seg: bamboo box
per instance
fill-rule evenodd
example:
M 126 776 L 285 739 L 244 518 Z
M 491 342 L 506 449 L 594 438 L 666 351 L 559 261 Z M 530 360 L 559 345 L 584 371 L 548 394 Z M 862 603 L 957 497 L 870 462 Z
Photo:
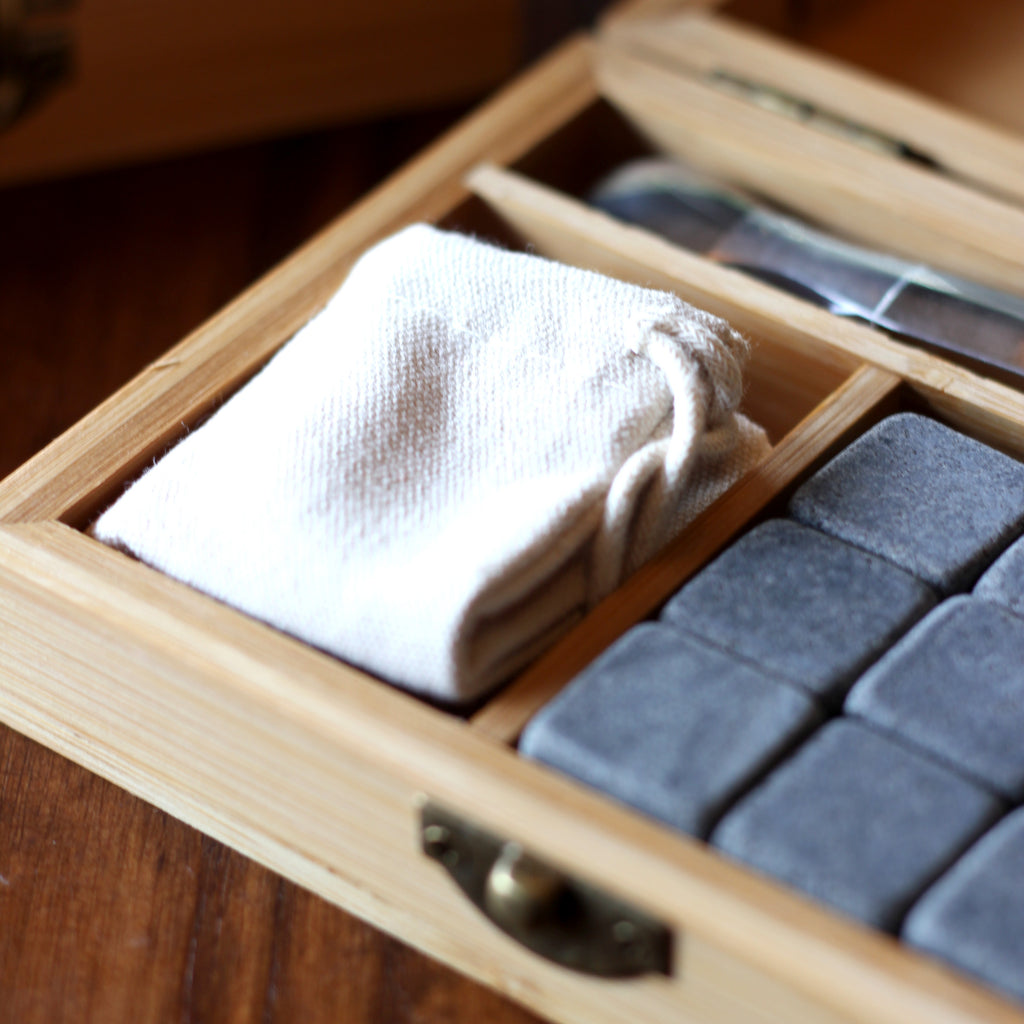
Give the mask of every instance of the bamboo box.
M 648 1022 L 1024 1022 L 1024 1008 L 891 938 L 852 922 L 517 754 L 516 741 L 528 718 L 619 635 L 649 614 L 734 537 L 780 508 L 796 486 L 837 451 L 891 411 L 917 409 L 1014 456 L 1024 459 L 1024 395 L 1010 386 L 837 316 L 593 211 L 580 198 L 597 176 L 633 154 L 664 151 L 773 198 L 854 238 L 1018 294 L 1024 289 L 1024 139 L 916 93 L 827 60 L 701 3 L 642 2 L 620 8 L 591 35 L 574 38 L 508 87 L 0 485 L 0 717 L 15 728 L 415 946 L 562 1024 Z M 429 705 L 179 584 L 87 536 L 86 527 L 132 477 L 248 379 L 335 291 L 362 250 L 419 219 L 471 232 L 628 280 L 662 287 L 733 322 L 754 341 L 744 410 L 767 429 L 773 449 L 763 461 L 538 661 L 468 715 Z M 486 920 L 434 857 L 439 838 L 460 827 L 519 845 L 547 866 L 655 920 L 669 940 L 661 969 L 628 977 L 595 977 L 540 956 Z M 707 81 L 707 69 L 730 68 L 930 153 L 940 171 L 830 135 L 720 91 Z

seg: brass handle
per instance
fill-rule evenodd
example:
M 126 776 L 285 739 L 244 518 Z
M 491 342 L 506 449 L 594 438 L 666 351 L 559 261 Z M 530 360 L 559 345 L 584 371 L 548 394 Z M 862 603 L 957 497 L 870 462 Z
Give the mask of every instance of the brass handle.
M 671 973 L 672 935 L 669 929 L 643 912 L 593 886 L 560 871 L 523 849 L 517 842 L 504 840 L 429 801 L 421 809 L 421 847 L 426 854 L 441 863 L 470 900 L 502 931 L 536 953 L 571 969 L 607 977 L 624 977 L 648 973 Z
M 574 912 L 571 888 L 563 875 L 525 852 L 516 842 L 506 842 L 487 875 L 484 891 L 484 907 L 489 917 L 510 933 L 528 931 L 556 921 L 570 919 Z
M 0 130 L 7 128 L 36 106 L 59 85 L 70 77 L 73 63 L 73 45 L 70 33 L 60 28 L 30 29 L 30 20 L 33 15 L 62 11 L 70 6 L 70 0 L 0 0 Z

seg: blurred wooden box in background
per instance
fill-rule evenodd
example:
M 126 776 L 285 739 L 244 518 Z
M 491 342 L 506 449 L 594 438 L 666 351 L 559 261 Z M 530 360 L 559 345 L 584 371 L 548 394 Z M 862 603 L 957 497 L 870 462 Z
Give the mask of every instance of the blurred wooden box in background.
M 55 30 L 66 37 L 68 71 L 63 81 L 0 135 L 0 184 L 26 180 L 314 128 L 335 122 L 470 100 L 493 88 L 567 25 L 584 21 L 600 4 L 578 0 L 534 4 L 520 0 L 431 0 L 377 0 L 373 3 L 329 0 L 0 0 L 0 108 L 17 60 L 8 55 L 5 68 L 3 36 L 36 41 Z
M 471 101 L 493 89 L 570 29 L 584 25 L 608 4 L 603 0 L 432 0 L 382 0 L 369 4 L 341 0 L 0 0 L 0 186 L 314 129 L 333 124 Z M 1024 22 L 1024 6 L 1006 5 L 999 25 L 976 15 L 970 2 L 947 3 L 938 19 L 929 0 L 892 5 L 880 0 L 743 0 L 730 6 L 764 25 L 781 28 L 827 52 L 1014 129 L 1022 127 L 1014 46 Z M 24 69 L 26 40 L 38 62 L 39 43 L 56 44 L 57 55 L 43 53 L 43 72 L 60 78 L 26 114 L 9 125 L 4 109 Z M 649 0 L 651 11 L 678 5 Z M 691 6 L 708 6 L 712 0 L 688 0 Z

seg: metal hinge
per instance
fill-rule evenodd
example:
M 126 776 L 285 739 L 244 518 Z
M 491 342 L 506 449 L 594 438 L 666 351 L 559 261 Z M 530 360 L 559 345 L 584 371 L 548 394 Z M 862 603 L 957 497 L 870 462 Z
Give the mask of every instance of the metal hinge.
M 0 132 L 10 126 L 70 77 L 73 65 L 73 39 L 68 29 L 47 23 L 44 28 L 39 26 L 48 15 L 63 13 L 73 5 L 74 0 L 0 0 Z
M 948 173 L 933 157 L 902 140 L 859 121 L 819 106 L 816 102 L 764 83 L 756 81 L 723 69 L 712 69 L 705 78 L 716 89 L 824 133 L 838 137 L 866 149 L 907 160 L 929 169 Z
M 669 928 L 645 913 L 591 885 L 555 869 L 523 849 L 518 843 L 500 838 L 429 801 L 421 807 L 421 847 L 426 854 L 441 864 L 473 903 L 501 930 L 539 955 L 568 968 L 605 977 L 626 977 L 649 973 L 671 974 L 673 937 Z

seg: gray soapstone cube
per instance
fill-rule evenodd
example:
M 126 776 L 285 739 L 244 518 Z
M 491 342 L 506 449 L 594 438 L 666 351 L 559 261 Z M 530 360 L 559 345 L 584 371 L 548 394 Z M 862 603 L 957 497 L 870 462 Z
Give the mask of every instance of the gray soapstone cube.
M 838 704 L 860 672 L 935 604 L 935 594 L 917 578 L 883 560 L 815 530 L 788 520 L 771 520 L 749 532 L 688 582 L 664 607 L 661 620 L 688 629 L 782 677 L 806 687 L 827 704 Z
M 775 680 L 694 637 L 654 623 L 643 623 L 626 633 L 532 719 L 521 738 L 520 752 L 562 771 L 663 822 L 692 835 L 704 837 L 724 808 L 790 747 L 820 722 L 821 715 L 814 701 L 800 689 Z
M 978 581 L 973 592 L 975 596 L 996 602 L 1004 606 L 1017 615 L 1024 616 L 1024 537 L 1012 544 L 989 568 Z
M 941 958 L 1024 1002 L 1024 818 L 1024 807 L 1006 817 L 987 833 L 930 888 L 908 914 L 901 935 L 906 943 Z
M 952 597 L 923 620 L 858 681 L 847 698 L 845 709 L 944 761 L 1015 803 L 1024 800 L 1024 621 L 996 604 L 974 597 Z
M 798 520 L 880 556 L 909 571 L 945 594 L 968 589 L 983 569 L 1024 530 L 1024 464 L 926 417 L 908 413 L 888 417 L 855 441 L 801 486 L 790 501 L 790 514 Z
M 910 904 L 1002 811 L 1002 803 L 993 795 L 950 770 L 859 723 L 841 717 L 828 723 L 726 814 L 713 833 L 710 841 L 723 852 L 869 925 L 894 932 Z

